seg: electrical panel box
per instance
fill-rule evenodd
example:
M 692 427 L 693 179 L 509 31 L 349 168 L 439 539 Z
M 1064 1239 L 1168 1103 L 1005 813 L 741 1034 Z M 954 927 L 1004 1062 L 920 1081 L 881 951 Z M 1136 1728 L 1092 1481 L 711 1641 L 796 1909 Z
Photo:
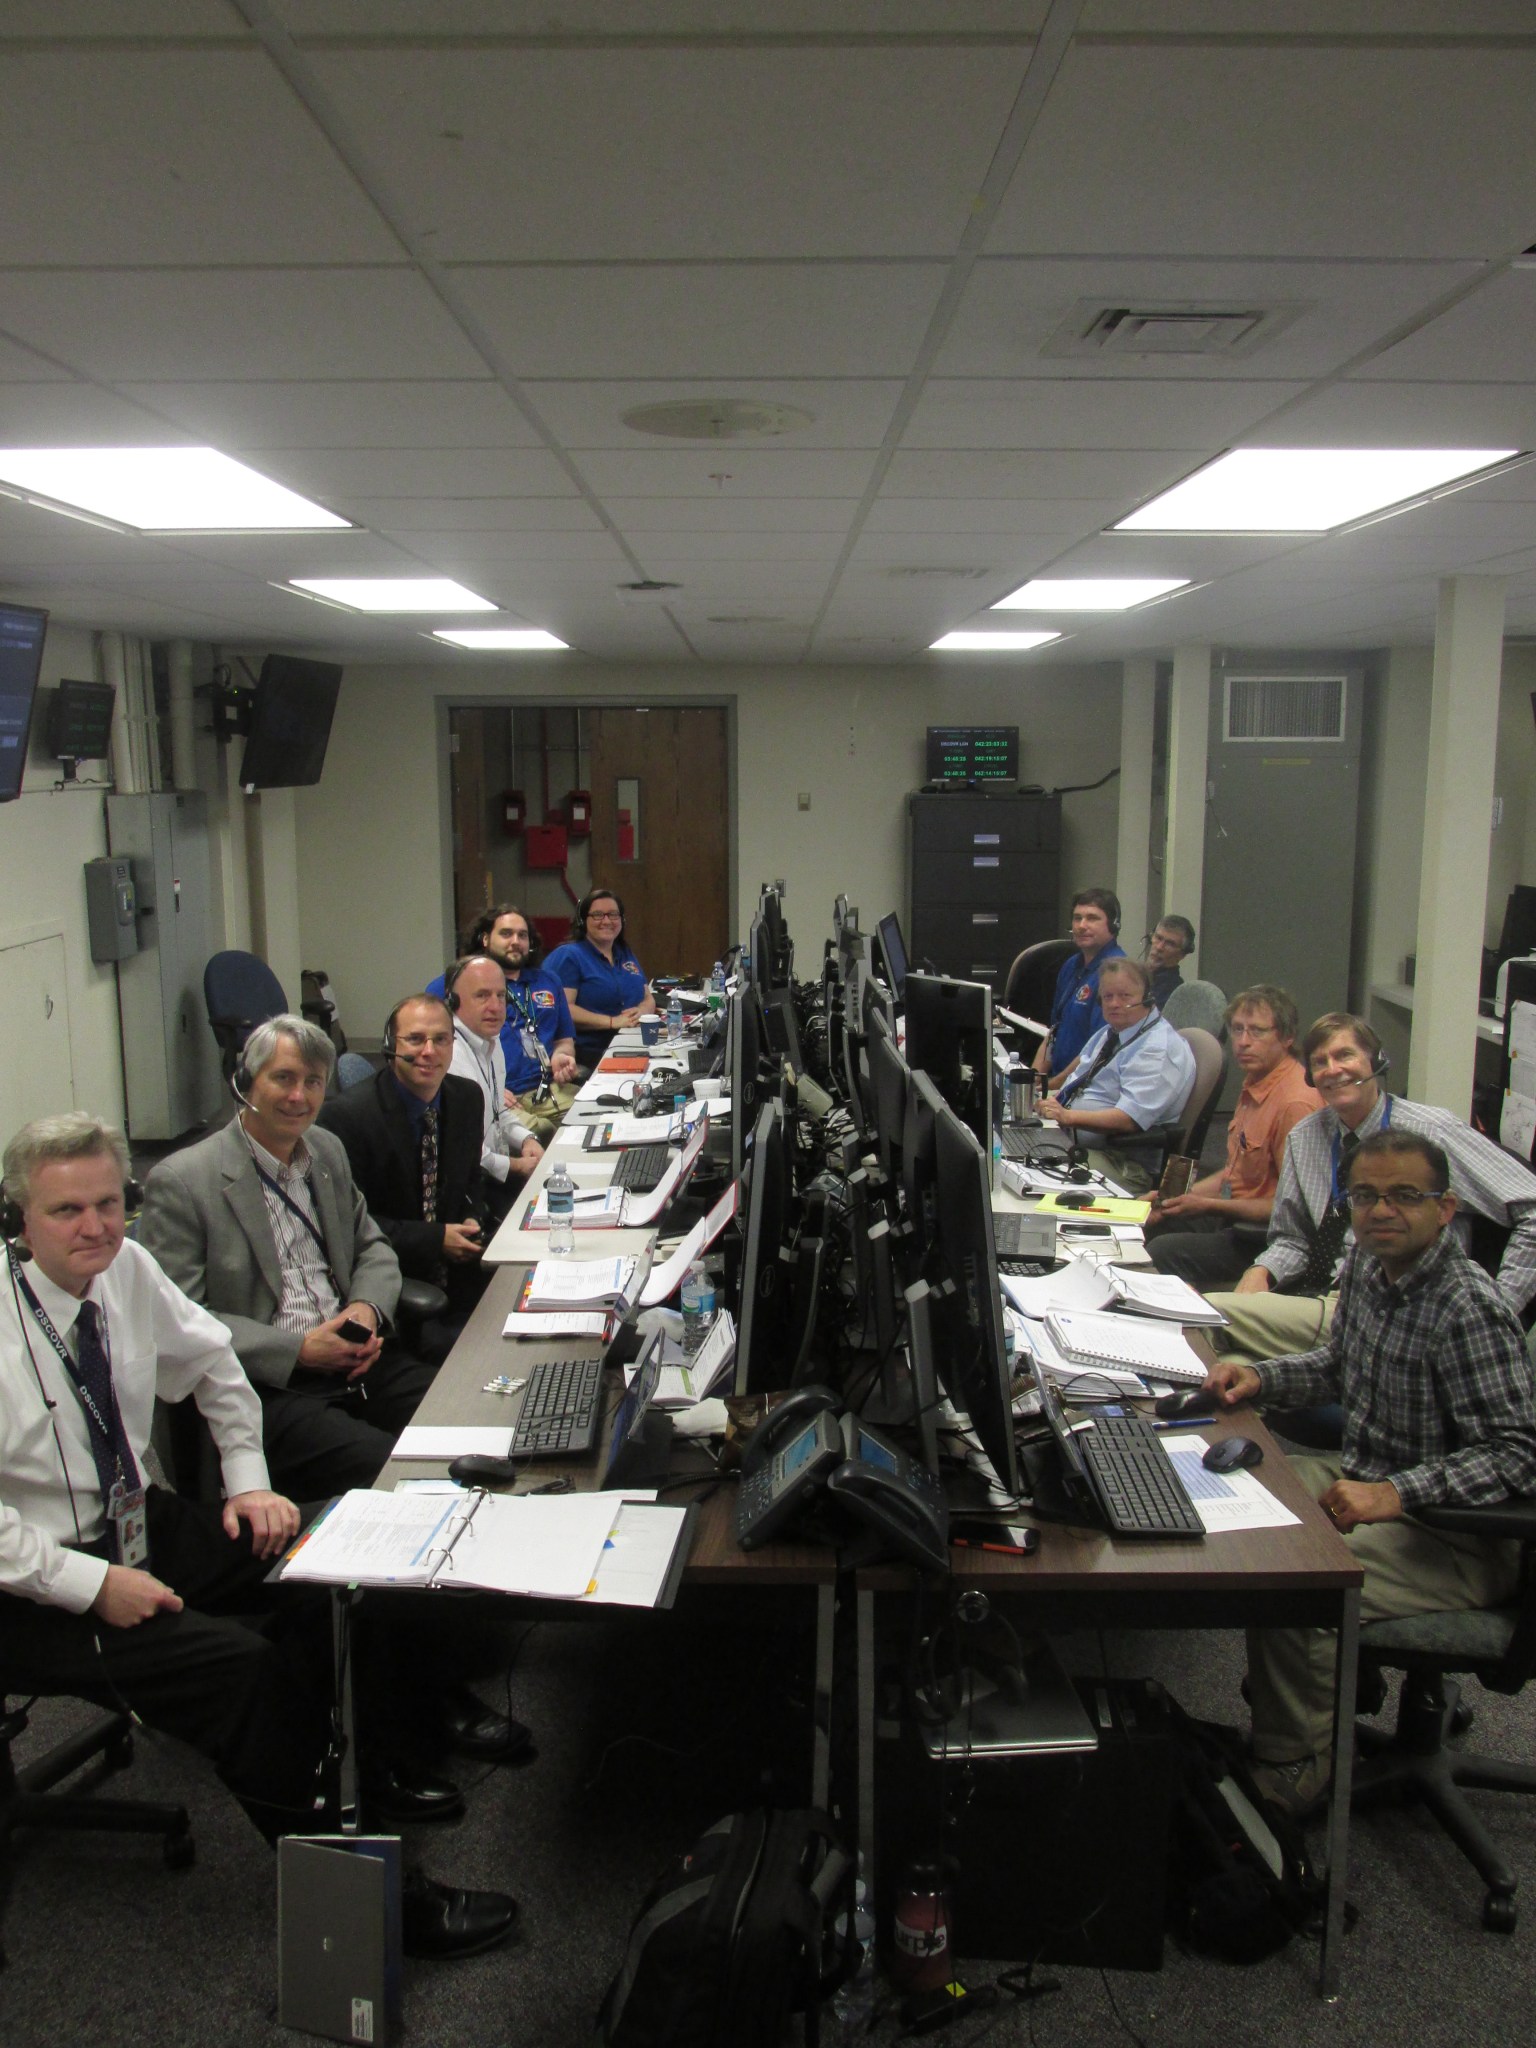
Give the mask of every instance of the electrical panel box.
M 564 869 L 568 858 L 568 834 L 565 826 L 553 824 L 533 825 L 526 826 L 524 837 L 524 862 L 529 870 Z
M 94 963 L 107 963 L 130 957 L 139 951 L 137 904 L 131 860 L 122 854 L 95 858 L 84 863 L 90 956 Z

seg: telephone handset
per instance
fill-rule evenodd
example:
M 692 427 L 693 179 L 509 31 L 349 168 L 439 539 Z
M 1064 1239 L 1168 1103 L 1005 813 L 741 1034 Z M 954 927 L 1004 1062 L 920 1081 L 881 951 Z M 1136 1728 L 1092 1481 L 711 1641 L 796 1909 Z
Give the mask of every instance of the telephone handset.
M 835 1398 L 825 1389 L 805 1389 L 781 1404 L 758 1431 L 746 1452 L 736 1512 L 737 1538 L 744 1550 L 766 1543 L 824 1495 L 843 1521 L 852 1519 L 877 1547 L 874 1555 L 893 1553 L 928 1570 L 948 1570 L 948 1514 L 941 1487 L 930 1473 L 855 1415 L 837 1416 Z

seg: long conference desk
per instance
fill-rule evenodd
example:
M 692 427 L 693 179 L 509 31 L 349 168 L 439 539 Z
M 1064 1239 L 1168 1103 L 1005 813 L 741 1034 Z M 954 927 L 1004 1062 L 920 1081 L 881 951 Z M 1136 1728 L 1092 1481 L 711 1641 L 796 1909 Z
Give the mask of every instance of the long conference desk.
M 1299 1520 L 1282 1528 L 1211 1536 L 1201 1543 L 1116 1540 L 1096 1530 L 1041 1521 L 1041 1548 L 1027 1559 L 959 1549 L 950 1553 L 953 1580 L 1014 1604 L 1031 1630 L 1063 1631 L 1085 1627 L 1229 1628 L 1242 1625 L 1321 1626 L 1337 1630 L 1333 1797 L 1328 1828 L 1328 1897 L 1317 1982 L 1322 1997 L 1338 1996 L 1348 1851 L 1354 1696 L 1362 1570 L 1256 1416 L 1245 1414 L 1203 1424 L 1219 1434 L 1237 1430 L 1262 1442 L 1266 1455 L 1257 1475 Z M 611 1176 L 614 1154 L 577 1152 L 568 1146 L 548 1149 L 486 1253 L 495 1270 L 481 1301 L 421 1404 L 416 1420 L 424 1424 L 512 1428 L 521 1397 L 485 1391 L 497 1374 L 518 1374 L 542 1356 L 601 1351 L 598 1340 L 506 1338 L 501 1332 L 542 1239 L 523 1222 L 555 1160 L 563 1157 L 579 1185 L 600 1186 Z M 732 1587 L 748 1600 L 755 1588 L 800 1586 L 815 1606 L 815 1684 L 810 1773 L 812 1798 L 824 1806 L 831 1794 L 836 1553 L 827 1546 L 789 1539 L 744 1554 L 734 1541 L 734 1489 L 716 1483 L 701 1502 L 683 1586 Z M 854 1581 L 857 1758 L 839 1808 L 856 1808 L 858 1841 L 872 1872 L 879 1846 L 874 1789 L 874 1651 L 877 1601 L 910 1596 L 914 1575 L 902 1566 L 861 1570 Z M 644 1255 L 654 1247 L 654 1232 L 579 1230 L 576 1256 Z M 596 1487 L 602 1470 L 598 1460 L 529 1461 L 526 1484 L 564 1476 L 577 1489 Z M 680 1439 L 674 1468 L 682 1485 L 694 1474 L 705 1485 L 715 1477 L 709 1458 Z M 441 1474 L 447 1467 L 416 1459 L 387 1464 L 377 1484 Z M 589 1099 L 567 1119 L 571 1127 L 615 1113 Z M 622 1390 L 609 1389 L 610 1418 Z

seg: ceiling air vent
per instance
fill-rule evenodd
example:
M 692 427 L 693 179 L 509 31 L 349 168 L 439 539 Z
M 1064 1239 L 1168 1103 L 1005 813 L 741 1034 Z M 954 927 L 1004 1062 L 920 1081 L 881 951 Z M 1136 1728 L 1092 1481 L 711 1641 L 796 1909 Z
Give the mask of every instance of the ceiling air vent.
M 1107 304 L 1101 300 L 1080 300 L 1041 352 L 1046 357 L 1246 357 L 1267 343 L 1308 308 L 1306 302 L 1237 303 L 1140 301 L 1132 304 Z
M 960 582 L 987 580 L 994 572 L 987 568 L 972 568 L 949 566 L 895 566 L 887 569 L 886 574 L 890 579 L 903 581 Z
M 1226 675 L 1225 680 L 1225 739 L 1229 742 L 1343 742 L 1344 736 L 1346 678 L 1342 675 Z

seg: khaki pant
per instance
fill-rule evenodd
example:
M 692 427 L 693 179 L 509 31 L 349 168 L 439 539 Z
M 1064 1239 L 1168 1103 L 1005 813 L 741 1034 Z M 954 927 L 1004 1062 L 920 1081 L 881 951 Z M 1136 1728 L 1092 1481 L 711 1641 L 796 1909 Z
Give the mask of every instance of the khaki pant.
M 1255 1364 L 1277 1357 L 1306 1353 L 1325 1342 L 1337 1303 L 1336 1291 L 1325 1296 L 1280 1294 L 1272 1291 L 1249 1293 L 1212 1293 L 1206 1298 L 1228 1318 L 1228 1327 L 1211 1332 L 1212 1345 L 1224 1356 Z
M 579 1083 L 550 1083 L 549 1093 L 536 1103 L 531 1094 L 518 1098 L 513 1114 L 528 1127 L 541 1145 L 546 1145 L 575 1100 Z
M 1470 1610 L 1496 1605 L 1509 1598 L 1518 1580 L 1519 1545 L 1431 1531 L 1407 1519 L 1359 1526 L 1343 1538 L 1366 1572 L 1361 1597 L 1361 1623 L 1405 1614 Z M 1264 1763 L 1282 1763 L 1332 1750 L 1336 1631 L 1312 1628 L 1248 1629 L 1248 1666 L 1254 1753 Z M 1341 1475 L 1337 1455 L 1293 1455 L 1292 1468 L 1317 1498 Z

